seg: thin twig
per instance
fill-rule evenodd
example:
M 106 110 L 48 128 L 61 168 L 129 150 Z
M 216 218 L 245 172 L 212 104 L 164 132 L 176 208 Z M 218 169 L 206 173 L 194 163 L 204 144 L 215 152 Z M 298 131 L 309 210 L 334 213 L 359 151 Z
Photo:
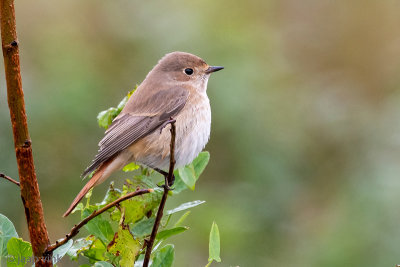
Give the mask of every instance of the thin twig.
M 0 177 L 5 179 L 13 183 L 18 186 L 20 186 L 20 183 L 17 181 L 6 175 L 2 173 L 0 173 Z
M 91 220 L 97 216 L 101 214 L 111 208 L 118 205 L 121 202 L 130 198 L 144 194 L 150 193 L 154 191 L 153 189 L 140 189 L 142 190 L 137 190 L 134 192 L 129 193 L 112 202 L 108 204 L 102 208 L 94 212 L 72 228 L 69 234 L 67 234 L 65 238 L 60 241 L 56 241 L 56 243 L 51 245 L 47 247 L 45 254 L 47 254 L 53 252 L 54 250 L 68 242 L 70 239 L 78 234 L 80 229 L 81 228 Z
M 170 159 L 169 172 L 166 180 L 164 186 L 164 191 L 157 213 L 155 221 L 149 241 L 147 242 L 147 246 L 144 260 L 143 267 L 148 267 L 152 250 L 157 233 L 161 219 L 163 215 L 163 212 L 170 187 L 172 180 L 175 163 L 175 159 L 174 155 L 175 151 L 175 145 L 176 133 L 175 120 L 171 118 L 170 122 L 171 126 L 170 133 L 171 131 L 170 153 Z

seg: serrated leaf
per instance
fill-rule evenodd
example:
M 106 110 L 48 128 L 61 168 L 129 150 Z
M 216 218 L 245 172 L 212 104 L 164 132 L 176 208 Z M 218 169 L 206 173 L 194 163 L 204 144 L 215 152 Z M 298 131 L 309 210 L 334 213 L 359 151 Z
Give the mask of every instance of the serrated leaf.
M 201 174 L 204 170 L 208 163 L 210 158 L 210 155 L 208 151 L 204 151 L 200 153 L 199 154 L 193 161 L 192 164 L 193 165 L 196 177 L 198 179 Z
M 101 216 L 103 215 L 99 215 L 94 218 L 88 222 L 85 226 L 89 233 L 90 234 L 95 236 L 102 240 L 105 243 L 109 243 L 112 239 L 114 235 L 114 232 L 112 228 L 110 223 Z M 91 213 L 92 215 L 93 211 L 97 209 L 95 206 L 89 206 L 91 207 L 85 209 L 82 214 L 82 219 L 88 217 Z
M 57 263 L 61 258 L 65 256 L 65 254 L 69 251 L 73 244 L 73 240 L 71 238 L 68 242 L 63 245 L 59 247 L 55 250 L 53 252 L 53 265 Z
M 104 128 L 107 129 L 112 122 L 113 120 L 118 114 L 119 113 L 117 109 L 112 107 L 108 109 L 99 113 L 97 117 L 98 122 L 99 126 Z
M 100 112 L 97 117 L 98 123 L 100 127 L 102 127 L 106 129 L 110 126 L 115 117 L 117 117 L 124 107 L 132 94 L 136 90 L 137 86 L 125 96 L 118 105 L 117 107 L 118 108 L 112 107 L 106 110 Z
M 159 232 L 156 236 L 157 239 L 160 240 L 164 240 L 174 235 L 175 235 L 179 234 L 189 229 L 188 227 L 175 227 L 175 228 L 164 230 Z
M 84 251 L 89 249 L 92 244 L 94 240 L 92 239 L 86 238 L 82 238 L 74 241 L 74 242 L 70 249 L 69 249 L 67 253 L 71 260 L 74 260 L 78 259 L 80 253 Z
M 9 255 L 7 259 L 7 266 L 12 267 L 22 267 L 27 263 L 34 263 L 32 255 L 33 255 L 31 244 L 28 242 L 24 241 L 20 238 L 13 237 L 8 241 L 7 245 L 8 255 Z M 13 259 L 15 260 L 10 260 Z
M 156 253 L 153 259 L 153 261 L 151 267 L 168 267 L 172 266 L 174 259 L 174 246 L 170 244 L 169 244 L 165 246 L 158 251 Z
M 132 228 L 131 227 L 131 231 L 134 236 L 142 238 L 151 234 L 152 229 L 155 221 L 155 218 L 153 217 L 149 218 L 145 218 L 138 222 L 134 224 Z
M 18 235 L 13 224 L 7 217 L 2 214 L 0 214 L 0 258 L 8 255 L 7 250 L 7 244 L 9 240 L 13 237 L 18 237 Z
M 192 190 L 194 190 L 195 189 L 196 177 L 194 170 L 193 165 L 187 165 L 187 166 L 180 168 L 178 171 L 179 176 L 182 181 Z
M 105 196 L 103 200 L 100 204 L 101 205 L 105 205 L 110 203 L 114 201 L 120 197 L 121 197 L 121 191 L 118 189 L 114 188 L 114 182 L 113 180 L 110 184 Z
M 136 85 L 134 89 L 128 92 L 127 94 L 121 101 L 118 105 L 117 108 L 120 113 L 122 110 L 125 106 L 129 99 L 135 91 L 137 89 L 138 85 Z
M 130 232 L 128 227 L 120 226 L 117 233 L 115 233 L 114 238 L 110 243 L 107 248 L 108 251 L 116 256 L 120 256 L 119 262 L 120 266 L 133 266 L 135 261 L 136 256 L 139 252 L 141 247 L 139 241 L 134 239 L 134 238 Z
M 168 215 L 182 211 L 202 204 L 206 202 L 205 201 L 199 200 L 194 200 L 196 201 L 188 202 L 184 203 L 173 209 L 167 211 L 165 214 Z
M 130 163 L 124 166 L 122 170 L 125 172 L 130 172 L 136 170 L 140 168 L 141 167 L 133 162 Z
M 209 244 L 209 256 L 208 261 L 211 262 L 214 260 L 218 262 L 221 262 L 220 253 L 220 236 L 218 227 L 216 223 L 214 222 L 213 222 L 210 233 Z
M 156 191 L 149 194 L 142 195 L 125 201 L 121 203 L 121 207 L 125 208 L 125 223 L 127 224 L 136 222 L 142 219 L 148 213 L 157 207 L 160 201 L 161 197 L 161 191 Z

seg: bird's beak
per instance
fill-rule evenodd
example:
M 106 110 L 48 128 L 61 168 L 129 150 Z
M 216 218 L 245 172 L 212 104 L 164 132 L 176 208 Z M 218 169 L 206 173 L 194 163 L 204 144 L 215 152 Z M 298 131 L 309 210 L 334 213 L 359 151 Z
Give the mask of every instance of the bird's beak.
M 211 66 L 204 72 L 207 74 L 208 74 L 224 69 L 224 67 L 220 66 Z

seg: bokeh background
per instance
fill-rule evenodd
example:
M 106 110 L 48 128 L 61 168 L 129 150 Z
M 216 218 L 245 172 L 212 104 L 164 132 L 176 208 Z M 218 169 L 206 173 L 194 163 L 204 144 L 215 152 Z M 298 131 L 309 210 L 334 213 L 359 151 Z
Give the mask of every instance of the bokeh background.
M 178 50 L 198 54 L 210 64 L 226 66 L 224 70 L 211 77 L 208 90 L 213 116 L 211 140 L 206 148 L 211 154 L 210 164 L 198 182 L 195 192 L 185 192 L 167 205 L 198 199 L 205 200 L 207 204 L 194 208 L 187 222 L 191 229 L 173 240 L 176 250 L 175 266 L 205 266 L 208 255 L 208 234 L 213 220 L 218 223 L 221 234 L 221 263 L 213 266 L 393 266 L 400 263 L 400 213 L 399 209 L 400 171 L 400 2 L 392 0 L 373 1 L 261 0 L 238 1 L 224 0 L 187 1 L 87 0 L 36 1 L 18 0 L 16 4 L 17 26 L 20 44 L 23 84 L 36 166 L 49 234 L 52 241 L 62 237 L 78 219 L 77 214 L 64 219 L 60 216 L 83 184 L 79 176 L 96 152 L 97 143 L 103 134 L 96 121 L 97 112 L 118 104 L 127 91 L 143 80 L 147 73 L 165 53 Z M 4 72 L 1 65 L 0 116 L 0 170 L 17 179 L 17 171 L 5 91 Z M 23 238 L 28 239 L 24 215 L 17 188 L 8 182 L 0 181 L 0 212 L 12 219 Z M 95 198 L 102 199 L 108 183 L 95 190 Z M 65 259 L 59 266 L 75 266 Z M 112 177 L 121 180 L 122 172 Z

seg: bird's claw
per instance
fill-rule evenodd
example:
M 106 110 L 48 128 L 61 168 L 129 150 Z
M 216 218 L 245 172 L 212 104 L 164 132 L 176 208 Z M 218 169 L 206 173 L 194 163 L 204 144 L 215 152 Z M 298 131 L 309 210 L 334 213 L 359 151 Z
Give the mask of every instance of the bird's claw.
M 175 123 L 177 121 L 171 117 L 170 118 L 170 119 L 166 121 L 161 125 L 160 130 L 160 134 L 161 134 L 163 129 L 169 124 L 171 123 Z

